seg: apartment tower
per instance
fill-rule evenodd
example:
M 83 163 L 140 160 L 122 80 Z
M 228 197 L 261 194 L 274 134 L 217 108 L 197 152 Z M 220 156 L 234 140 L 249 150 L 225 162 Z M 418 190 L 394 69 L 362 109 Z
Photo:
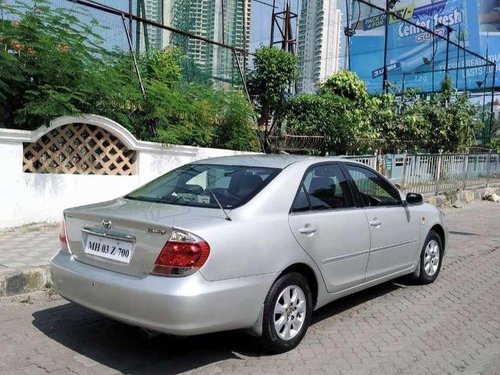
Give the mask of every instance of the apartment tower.
M 338 7 L 336 0 L 302 0 L 301 11 L 299 16 L 298 37 L 298 52 L 299 66 L 298 91 L 309 93 L 317 90 L 320 83 L 324 81 L 333 73 L 339 69 L 341 26 L 341 13 Z
M 165 25 L 200 36 L 213 41 L 248 50 L 250 35 L 251 0 L 145 0 L 147 17 L 156 20 L 160 17 Z M 180 47 L 193 62 L 197 70 L 206 76 L 221 82 L 230 82 L 235 79 L 234 75 L 239 74 L 231 50 L 213 45 L 204 41 L 191 38 L 178 34 L 164 31 L 158 35 L 152 32 L 150 38 L 150 47 L 155 48 L 164 48 L 170 45 Z M 242 65 L 244 60 L 239 60 Z

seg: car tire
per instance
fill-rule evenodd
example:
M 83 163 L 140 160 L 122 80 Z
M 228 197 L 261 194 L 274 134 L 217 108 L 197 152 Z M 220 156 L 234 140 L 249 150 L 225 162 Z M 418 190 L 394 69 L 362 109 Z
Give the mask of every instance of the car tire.
M 430 231 L 428 234 L 421 252 L 420 261 L 419 273 L 417 278 L 420 283 L 427 284 L 434 282 L 440 271 L 442 262 L 443 252 L 442 241 L 439 235 L 435 231 Z
M 261 344 L 269 351 L 273 353 L 282 353 L 290 350 L 296 347 L 300 342 L 306 333 L 310 323 L 312 312 L 312 296 L 311 291 L 306 279 L 300 273 L 287 273 L 278 278 L 269 291 L 264 304 L 263 321 L 263 327 L 261 339 Z

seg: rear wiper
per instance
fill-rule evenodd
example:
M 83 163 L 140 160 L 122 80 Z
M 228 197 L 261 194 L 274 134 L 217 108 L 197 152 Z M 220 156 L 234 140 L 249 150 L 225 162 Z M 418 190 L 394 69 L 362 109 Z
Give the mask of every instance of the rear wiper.
M 232 221 L 231 219 L 219 201 L 216 196 L 213 192 L 212 190 L 207 187 L 206 191 L 207 190 L 211 193 L 218 205 L 220 209 L 221 209 L 225 216 L 225 220 Z

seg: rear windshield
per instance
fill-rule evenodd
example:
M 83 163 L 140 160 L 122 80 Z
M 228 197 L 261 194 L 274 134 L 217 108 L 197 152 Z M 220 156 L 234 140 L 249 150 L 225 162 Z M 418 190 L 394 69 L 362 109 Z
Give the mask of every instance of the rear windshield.
M 192 164 L 180 167 L 158 178 L 129 194 L 125 198 L 145 201 L 187 206 L 219 208 L 217 200 L 224 209 L 232 209 L 242 205 L 251 199 L 279 173 L 280 169 L 246 166 L 237 166 L 198 164 Z

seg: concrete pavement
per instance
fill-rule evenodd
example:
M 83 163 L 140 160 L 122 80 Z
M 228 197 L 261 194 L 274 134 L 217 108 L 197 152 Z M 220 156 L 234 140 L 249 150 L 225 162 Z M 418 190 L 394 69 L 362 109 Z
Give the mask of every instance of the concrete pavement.
M 48 271 L 48 265 L 50 260 L 57 251 L 59 243 L 58 237 L 59 227 L 57 224 L 39 224 L 37 225 L 29 225 L 17 228 L 0 230 L 0 296 L 5 295 L 15 295 L 42 289 L 46 286 L 50 285 L 50 277 Z
M 56 224 L 44 224 L 40 225 L 29 225 L 17 228 L 0 230 L 0 271 L 19 269 L 30 267 L 37 267 L 47 265 L 58 249 L 59 239 L 58 241 L 59 226 Z
M 136 329 L 116 322 L 66 301 L 47 291 L 0 299 L 0 374 L 10 375 L 67 374 L 269 374 L 283 373 L 306 374 L 465 374 L 499 375 L 500 368 L 500 204 L 481 201 L 457 210 L 446 209 L 451 237 L 448 252 L 440 275 L 435 283 L 427 286 L 414 285 L 403 280 L 384 284 L 334 302 L 313 314 L 313 323 L 301 345 L 291 352 L 274 356 L 265 355 L 248 337 L 237 331 L 180 339 L 162 335 L 149 340 L 141 338 Z

